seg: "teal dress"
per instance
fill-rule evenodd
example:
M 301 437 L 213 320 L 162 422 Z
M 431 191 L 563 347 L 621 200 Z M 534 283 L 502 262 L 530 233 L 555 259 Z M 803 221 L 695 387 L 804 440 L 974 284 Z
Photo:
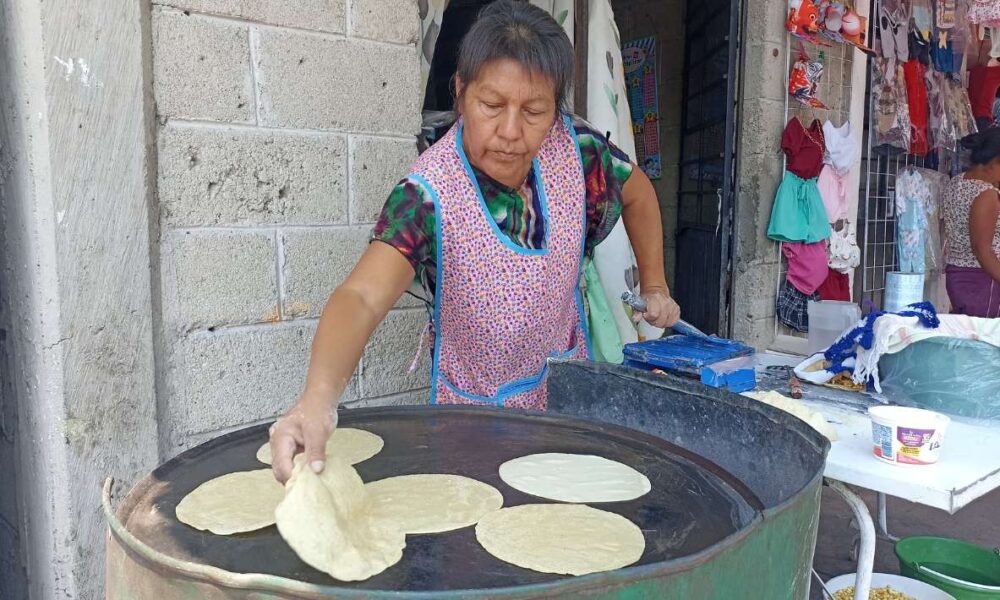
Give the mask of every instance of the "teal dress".
M 781 147 L 786 156 L 786 173 L 777 191 L 768 230 L 768 237 L 781 242 L 793 242 L 816 243 L 829 238 L 832 232 L 823 202 L 817 184 L 817 179 L 821 171 L 826 148 L 822 124 L 815 119 L 807 130 L 796 117 L 792 117 L 782 134 Z

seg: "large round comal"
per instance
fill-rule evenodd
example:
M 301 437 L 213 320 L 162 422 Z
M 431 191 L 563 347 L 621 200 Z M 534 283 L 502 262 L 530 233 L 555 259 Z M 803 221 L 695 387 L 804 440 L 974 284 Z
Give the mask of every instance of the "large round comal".
M 623 516 L 640 528 L 646 547 L 636 563 L 617 570 L 576 577 L 535 572 L 497 559 L 480 546 L 472 526 L 449 532 L 409 536 L 400 562 L 366 581 L 343 583 L 303 563 L 273 527 L 231 536 L 220 536 L 184 525 L 175 518 L 175 507 L 185 495 L 206 481 L 226 473 L 261 468 L 254 455 L 267 435 L 267 426 L 255 426 L 217 438 L 170 460 L 137 484 L 113 511 L 106 490 L 105 509 L 109 524 L 106 595 L 112 600 L 138 598 L 165 600 L 193 598 L 391 598 L 395 599 L 504 598 L 727 598 L 753 582 L 726 588 L 727 575 L 708 577 L 709 571 L 722 568 L 745 555 L 765 559 L 751 543 L 767 519 L 768 506 L 752 488 L 717 463 L 657 436 L 597 420 L 550 413 L 528 413 L 487 408 L 426 406 L 420 407 L 359 409 L 342 412 L 341 425 L 372 432 L 386 441 L 381 453 L 354 466 L 366 483 L 394 476 L 427 473 L 447 473 L 471 477 L 501 491 L 505 507 L 552 502 L 514 489 L 503 482 L 497 470 L 505 461 L 535 453 L 555 452 L 601 456 L 630 466 L 649 478 L 652 491 L 634 500 L 591 504 L 595 508 Z M 819 494 L 804 507 L 806 522 L 784 516 L 781 535 L 799 538 L 811 558 Z M 802 585 L 790 571 L 786 597 L 794 598 Z M 695 589 L 703 579 L 718 589 Z M 811 440 L 821 455 L 826 453 L 822 441 Z M 799 541 L 785 540 L 786 547 L 799 547 Z

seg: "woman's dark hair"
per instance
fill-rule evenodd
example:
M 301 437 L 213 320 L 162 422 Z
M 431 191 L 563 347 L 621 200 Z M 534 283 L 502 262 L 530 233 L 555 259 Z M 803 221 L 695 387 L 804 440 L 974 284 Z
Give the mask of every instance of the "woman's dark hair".
M 543 10 L 524 1 L 516 0 L 497 0 L 481 10 L 477 20 L 464 37 L 460 48 L 456 75 L 467 85 L 476 79 L 484 65 L 493 60 L 510 59 L 518 62 L 534 74 L 540 74 L 551 79 L 554 84 L 556 105 L 559 110 L 564 109 L 574 70 L 574 51 L 568 37 L 556 20 Z
M 986 165 L 996 158 L 1000 156 L 1000 128 L 994 127 L 988 127 L 977 133 L 973 133 L 961 139 L 961 146 L 969 151 L 969 157 L 970 162 L 975 165 Z

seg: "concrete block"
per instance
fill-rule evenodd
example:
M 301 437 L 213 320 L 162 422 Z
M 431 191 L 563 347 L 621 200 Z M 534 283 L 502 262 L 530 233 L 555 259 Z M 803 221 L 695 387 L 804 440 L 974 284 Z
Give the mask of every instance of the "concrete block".
M 428 315 L 422 310 L 392 311 L 374 333 L 364 353 L 363 368 L 360 374 L 360 386 L 359 390 L 361 397 L 372 397 L 385 396 L 428 387 L 430 367 L 430 349 L 425 345 L 417 370 L 412 374 L 407 372 L 418 351 L 421 335 L 428 322 Z
M 768 42 L 759 42 L 747 45 L 746 64 L 746 76 L 743 80 L 743 97 L 745 101 L 764 98 L 779 101 L 783 104 L 787 93 L 787 69 L 784 43 Z M 783 110 L 779 113 L 784 114 Z
M 156 4 L 164 5 L 197 12 L 239 18 L 274 25 L 293 27 L 336 33 L 344 33 L 346 17 L 345 0 L 286 0 L 270 1 L 248 0 L 154 0 Z
M 164 313 L 170 326 L 181 331 L 230 325 L 259 323 L 278 319 L 277 303 L 278 297 L 274 236 L 270 233 L 232 231 L 217 232 L 179 231 L 166 235 L 161 259 L 164 282 Z
M 743 105 L 740 141 L 741 156 L 752 154 L 781 156 L 781 135 L 787 123 L 785 116 L 783 102 L 765 99 L 747 100 Z
M 784 44 L 787 33 L 784 26 L 788 16 L 788 4 L 786 0 L 756 0 L 745 5 L 748 12 L 746 23 L 753 24 L 745 30 L 745 41 L 749 43 L 766 41 L 775 43 Z M 752 75 L 753 71 L 747 70 L 748 74 Z
M 286 411 L 298 398 L 303 388 L 315 324 L 293 326 L 281 324 L 232 331 L 200 332 L 182 339 L 176 346 L 171 367 L 171 380 L 173 391 L 167 415 L 175 439 L 272 418 Z M 342 401 L 349 402 L 355 398 L 354 383 L 349 386 Z
M 363 398 L 341 405 L 346 409 L 369 407 L 392 406 L 427 405 L 429 401 L 430 391 L 428 387 L 423 389 L 415 390 L 389 396 L 370 398 Z
M 409 141 L 392 139 L 354 138 L 351 147 L 351 219 L 353 223 L 363 223 L 372 224 L 376 222 L 391 190 L 401 178 L 407 174 L 417 155 L 415 141 Z
M 261 121 L 266 126 L 345 130 L 373 133 L 416 134 L 420 126 L 420 69 L 416 48 L 379 44 L 351 39 L 330 39 L 289 31 L 261 30 L 259 34 L 259 53 L 257 57 L 257 75 L 261 98 Z
M 330 295 L 343 280 L 348 276 L 367 246 L 370 235 L 369 229 L 364 228 L 310 229 L 283 231 L 281 235 L 283 250 L 282 268 L 284 283 L 283 305 L 285 318 L 319 317 Z
M 734 298 L 738 297 L 743 300 L 739 303 L 740 313 L 734 313 L 735 318 L 747 318 L 753 320 L 757 320 L 773 316 L 775 312 L 775 302 L 777 295 L 777 289 L 780 282 L 779 266 L 776 264 L 758 263 L 734 277 Z
M 218 225 L 293 224 L 347 224 L 347 142 L 344 136 L 332 134 L 309 134 L 168 124 L 160 133 L 158 193 L 164 222 L 174 227 Z
M 250 123 L 255 122 L 255 109 L 250 66 L 249 33 L 246 26 L 185 15 L 179 11 L 160 9 L 153 13 L 153 66 L 154 88 L 158 114 L 162 117 L 170 117 Z
M 775 320 L 773 316 L 769 318 L 753 320 L 742 318 L 734 318 L 734 338 L 747 344 L 760 351 L 768 349 L 774 341 L 775 337 Z
M 416 44 L 419 37 L 419 22 L 417 0 L 352 0 L 351 9 L 351 36 L 402 44 Z

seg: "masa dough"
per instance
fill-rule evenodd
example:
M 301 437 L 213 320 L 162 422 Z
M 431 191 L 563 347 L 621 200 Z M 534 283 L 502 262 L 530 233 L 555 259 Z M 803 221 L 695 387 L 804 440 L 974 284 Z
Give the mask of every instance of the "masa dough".
M 364 430 L 349 428 L 337 428 L 329 438 L 326 447 L 326 457 L 339 457 L 350 465 L 357 464 L 374 456 L 380 452 L 384 445 L 384 441 L 379 436 Z M 272 464 L 272 455 L 269 441 L 261 446 L 256 455 L 257 459 L 266 464 Z
M 230 473 L 203 483 L 183 498 L 175 510 L 178 520 L 197 529 L 223 535 L 252 531 L 272 525 L 275 521 L 274 509 L 282 500 L 284 488 L 275 478 L 270 468 L 251 471 Z
M 626 501 L 640 497 L 651 491 L 651 485 L 647 477 L 632 468 L 621 463 L 597 456 L 553 453 L 530 455 L 508 461 L 500 466 L 499 475 L 504 482 L 517 490 L 539 497 L 558 501 L 580 503 Z
M 492 486 L 467 477 L 445 474 L 416 474 L 389 478 L 364 485 L 371 501 L 372 513 L 376 520 L 389 523 L 393 527 L 408 534 L 421 534 L 445 532 L 475 524 L 486 514 L 500 509 L 504 502 L 500 492 Z
M 822 413 L 811 409 L 801 401 L 783 395 L 774 391 L 752 392 L 745 394 L 749 397 L 784 411 L 804 421 L 832 442 L 838 439 L 836 431 L 826 420 Z
M 335 456 L 328 461 L 322 473 L 318 475 L 308 468 L 303 454 L 296 458 L 293 473 L 286 485 L 284 498 L 274 512 L 279 533 L 302 560 L 311 566 L 341 581 L 358 581 L 368 579 L 400 561 L 405 543 L 405 533 L 373 520 L 364 483 L 353 468 Z
M 583 505 L 569 504 L 529 504 L 498 510 L 483 517 L 476 527 L 476 537 L 485 550 L 502 561 L 539 572 L 570 575 L 582 575 L 625 567 L 638 561 L 645 549 L 645 538 L 638 526 L 620 515 Z

